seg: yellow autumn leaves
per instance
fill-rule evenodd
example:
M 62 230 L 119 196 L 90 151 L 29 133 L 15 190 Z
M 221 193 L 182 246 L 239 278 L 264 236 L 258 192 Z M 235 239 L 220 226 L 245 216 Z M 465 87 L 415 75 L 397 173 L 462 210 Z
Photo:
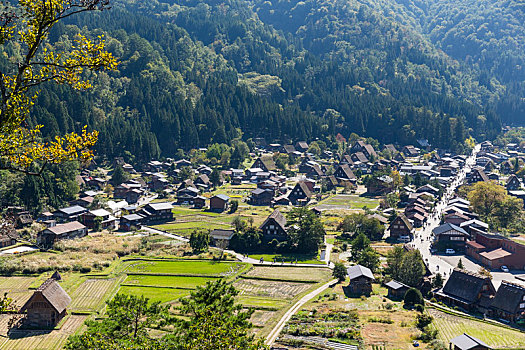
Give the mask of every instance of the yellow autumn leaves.
M 113 55 L 105 50 L 105 42 L 100 35 L 95 43 L 82 35 L 78 35 L 70 49 L 56 52 L 47 43 L 48 35 L 53 25 L 62 19 L 85 11 L 102 10 L 108 5 L 108 0 L 19 0 L 17 8 L 3 8 L 0 13 L 0 43 L 4 45 L 13 42 L 24 49 L 21 58 L 11 66 L 0 72 L 0 91 L 1 95 L 0 116 L 0 167 L 28 172 L 41 168 L 48 163 L 58 163 L 75 159 L 84 161 L 93 158 L 92 148 L 97 141 L 98 131 L 88 132 L 85 126 L 80 134 L 71 133 L 43 143 L 40 132 L 43 126 L 29 127 L 26 121 L 37 94 L 34 88 L 45 82 L 51 82 L 68 85 L 75 89 L 82 90 L 92 87 L 89 80 L 85 79 L 84 70 L 116 70 L 117 62 Z

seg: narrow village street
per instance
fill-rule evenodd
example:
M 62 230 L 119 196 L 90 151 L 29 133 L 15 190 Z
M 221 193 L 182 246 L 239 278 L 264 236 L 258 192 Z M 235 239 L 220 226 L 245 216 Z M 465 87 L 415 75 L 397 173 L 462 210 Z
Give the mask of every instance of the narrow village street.
M 465 255 L 455 254 L 451 255 L 437 254 L 433 254 L 431 248 L 433 237 L 432 231 L 439 226 L 443 211 L 454 197 L 454 193 L 457 188 L 462 185 L 468 173 L 476 163 L 476 155 L 480 150 L 480 146 L 478 143 L 467 160 L 463 168 L 457 175 L 455 179 L 446 189 L 440 201 L 438 201 L 433 211 L 427 220 L 422 229 L 417 231 L 415 235 L 414 240 L 411 244 L 420 251 L 422 256 L 430 270 L 434 274 L 439 272 L 446 280 L 461 259 L 465 269 L 472 271 L 477 272 L 482 266 L 475 262 Z M 494 285 L 497 289 L 503 280 L 512 282 L 518 282 L 516 275 L 524 272 L 513 273 L 512 271 L 507 273 L 500 271 L 492 271 L 493 281 Z

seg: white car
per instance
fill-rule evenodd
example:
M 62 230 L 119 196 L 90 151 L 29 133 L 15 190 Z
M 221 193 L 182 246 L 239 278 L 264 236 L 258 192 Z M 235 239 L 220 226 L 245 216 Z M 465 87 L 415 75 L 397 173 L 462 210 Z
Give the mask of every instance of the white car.
M 502 268 L 500 269 L 504 272 L 507 272 L 508 274 L 509 270 L 508 267 L 504 265 L 500 267 Z
M 445 253 L 448 254 L 455 254 L 455 250 L 453 249 L 446 249 Z

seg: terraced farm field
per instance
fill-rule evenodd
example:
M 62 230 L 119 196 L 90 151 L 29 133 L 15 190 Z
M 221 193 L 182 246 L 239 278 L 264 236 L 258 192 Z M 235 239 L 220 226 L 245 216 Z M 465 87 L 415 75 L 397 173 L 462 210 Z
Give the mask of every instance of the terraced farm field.
M 444 313 L 435 309 L 427 309 L 427 312 L 434 317 L 433 325 L 439 330 L 438 337 L 448 344 L 451 339 L 463 333 L 467 333 L 485 342 L 490 346 L 497 348 L 522 349 L 525 348 L 525 333 L 506 328 L 500 327 L 482 322 L 455 316 Z
M 142 261 L 132 262 L 127 269 L 126 272 L 134 273 L 151 273 L 166 274 L 183 275 L 187 274 L 196 275 L 223 276 L 232 274 L 243 268 L 246 264 L 239 263 L 235 263 L 204 261 L 175 260 L 167 261 L 152 261 Z
M 218 278 L 202 277 L 193 277 L 171 276 L 163 276 L 141 275 L 129 275 L 123 283 L 123 284 L 128 285 L 128 284 L 146 286 L 151 286 L 170 287 L 184 289 L 193 289 L 201 285 L 205 285 L 209 281 L 214 280 Z
M 265 309 L 267 308 L 276 310 L 286 306 L 290 302 L 280 299 L 274 299 L 266 297 L 261 297 L 246 295 L 241 295 L 237 297 L 237 301 L 243 305 L 247 307 L 252 307 L 256 309 Z
M 295 281 L 312 281 L 319 282 L 327 280 L 331 278 L 331 270 L 327 268 L 287 267 L 278 267 L 256 266 L 247 273 L 246 276 L 278 280 Z
M 278 299 L 292 299 L 297 295 L 309 289 L 313 285 L 306 283 L 299 283 L 263 280 L 241 279 L 234 283 L 235 288 L 239 290 L 241 295 L 248 295 L 260 297 L 266 297 Z
M 5 350 L 20 350 L 61 349 L 65 344 L 68 337 L 82 327 L 88 316 L 74 315 L 71 314 L 59 330 L 45 331 L 16 331 L 8 336 L 0 338 L 0 349 Z M 1 334 L 6 334 L 8 317 L 4 314 L 0 322 Z
M 134 286 L 121 286 L 118 292 L 124 294 L 138 296 L 143 296 L 148 298 L 154 302 L 168 303 L 175 302 L 180 298 L 186 296 L 190 294 L 190 290 L 167 288 L 150 287 Z
M 104 303 L 106 294 L 110 292 L 117 282 L 116 278 L 111 279 L 89 279 L 84 282 L 71 294 L 72 302 L 69 307 L 70 310 L 77 311 L 95 311 Z
M 9 297 L 13 299 L 17 306 L 21 306 L 28 300 L 32 293 L 29 288 L 36 278 L 32 277 L 0 277 L 0 296 L 7 292 Z

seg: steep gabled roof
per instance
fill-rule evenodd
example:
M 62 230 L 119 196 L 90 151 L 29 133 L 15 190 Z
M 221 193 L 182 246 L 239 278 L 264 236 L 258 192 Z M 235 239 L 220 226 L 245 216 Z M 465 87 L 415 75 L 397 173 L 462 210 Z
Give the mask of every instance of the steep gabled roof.
M 32 302 L 32 300 L 36 295 L 40 295 L 49 302 L 58 313 L 62 313 L 71 302 L 72 301 L 68 294 L 62 288 L 55 279 L 51 278 L 43 283 L 34 293 L 32 297 L 24 304 L 20 311 L 25 311 L 29 306 Z
M 341 164 L 336 171 L 337 173 L 339 170 L 340 169 L 342 171 L 345 176 L 346 179 L 351 179 L 349 180 L 356 179 L 356 177 L 350 168 L 347 164 Z
M 481 291 L 484 284 L 487 283 L 493 284 L 488 276 L 483 276 L 477 273 L 455 268 L 446 283 L 442 290 L 444 294 L 460 300 L 467 303 L 473 303 L 477 301 L 478 296 Z
M 275 209 L 267 218 L 260 227 L 260 228 L 264 227 L 272 218 L 283 230 L 286 230 L 286 226 L 287 222 L 286 217 L 278 210 L 280 209 Z
M 524 303 L 523 302 L 525 295 L 525 287 L 523 286 L 506 281 L 502 281 L 502 282 L 491 304 L 491 308 L 503 311 L 510 314 L 516 314 L 520 308 L 520 303 Z
M 274 161 L 272 157 L 270 156 L 266 156 L 264 157 L 260 157 L 259 160 L 263 163 L 266 168 L 267 171 L 272 171 L 276 169 L 276 166 Z

